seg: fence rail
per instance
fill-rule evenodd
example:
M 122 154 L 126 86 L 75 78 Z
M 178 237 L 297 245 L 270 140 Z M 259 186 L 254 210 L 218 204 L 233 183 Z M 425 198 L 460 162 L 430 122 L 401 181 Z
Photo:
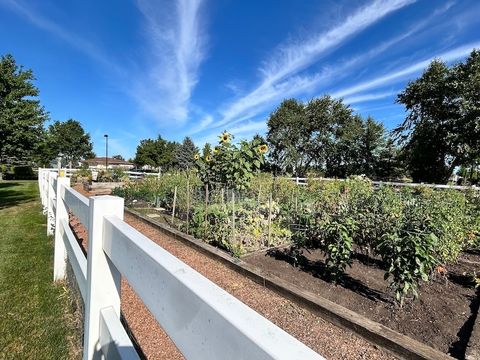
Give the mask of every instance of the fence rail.
M 59 177 L 53 169 L 39 169 L 39 185 L 42 204 L 48 217 L 48 232 L 55 236 L 54 265 L 54 280 L 64 279 L 66 275 L 66 261 L 70 262 L 83 299 L 85 303 L 84 340 L 83 359 L 139 359 L 137 354 L 120 320 L 120 279 L 124 276 L 178 348 L 187 359 L 322 359 L 322 357 L 185 264 L 123 221 L 123 199 L 111 196 L 101 196 L 86 198 L 70 188 L 70 180 L 66 177 Z M 88 230 L 89 243 L 87 259 L 84 255 L 69 226 L 69 212 L 76 216 Z
M 474 185 L 472 186 L 448 185 L 444 184 L 413 183 L 392 182 L 384 181 L 372 181 L 373 184 L 377 186 L 386 185 L 396 187 L 426 187 L 438 189 L 444 189 L 467 190 L 480 190 L 480 188 Z M 313 180 L 328 181 L 344 181 L 347 179 L 323 178 L 324 177 L 309 178 L 293 177 L 288 179 L 295 182 L 297 185 L 306 186 L 309 179 Z

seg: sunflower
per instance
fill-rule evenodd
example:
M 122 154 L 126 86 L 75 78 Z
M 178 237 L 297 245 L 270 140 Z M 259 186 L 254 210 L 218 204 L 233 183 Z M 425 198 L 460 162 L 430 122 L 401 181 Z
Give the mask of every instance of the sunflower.
M 223 143 L 228 143 L 230 141 L 231 137 L 231 136 L 228 132 L 224 132 L 220 137 L 220 141 Z
M 268 150 L 268 146 L 265 144 L 263 144 L 258 147 L 258 151 L 263 154 L 267 152 Z
M 215 146 L 213 150 L 214 153 L 218 153 L 220 151 L 220 147 L 219 146 Z
M 209 162 L 213 159 L 212 158 L 210 155 L 207 155 L 205 158 L 206 161 Z
M 194 156 L 195 161 L 196 160 L 199 160 L 200 158 L 200 156 L 197 152 Z

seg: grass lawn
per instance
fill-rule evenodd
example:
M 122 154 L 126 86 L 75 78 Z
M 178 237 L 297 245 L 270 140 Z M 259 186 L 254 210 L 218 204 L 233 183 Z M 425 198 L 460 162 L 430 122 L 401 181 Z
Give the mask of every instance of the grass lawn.
M 46 218 L 42 213 L 38 190 L 38 183 L 34 181 L 17 181 L 13 182 L 0 182 L 0 359 L 68 359 L 74 357 L 74 345 L 78 340 L 79 333 L 74 328 L 69 302 L 70 296 L 64 285 L 53 285 L 53 239 L 46 236 Z

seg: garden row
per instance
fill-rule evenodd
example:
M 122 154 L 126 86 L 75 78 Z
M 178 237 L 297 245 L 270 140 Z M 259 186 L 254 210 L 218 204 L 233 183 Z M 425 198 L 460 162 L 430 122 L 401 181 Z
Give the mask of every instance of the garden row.
M 243 189 L 230 189 L 219 183 L 204 184 L 194 171 L 167 175 L 136 182 L 127 182 L 124 187 L 115 189 L 114 194 L 124 197 L 128 206 L 157 209 L 169 224 L 212 244 L 223 248 L 237 256 L 250 252 L 279 245 L 293 243 L 293 255 L 300 257 L 305 248 L 320 248 L 325 254 L 325 261 L 331 281 L 339 281 L 355 255 L 359 252 L 382 262 L 400 303 L 411 294 L 416 298 L 418 285 L 423 281 L 428 281 L 433 272 L 444 272 L 449 263 L 455 262 L 463 250 L 479 248 L 480 214 L 480 196 L 476 191 L 436 190 L 425 188 L 405 188 L 399 189 L 387 186 L 375 188 L 369 179 L 359 177 L 351 178 L 346 181 L 333 181 L 309 180 L 307 186 L 300 187 L 288 179 L 272 177 L 268 174 L 259 174 L 250 179 L 249 186 Z

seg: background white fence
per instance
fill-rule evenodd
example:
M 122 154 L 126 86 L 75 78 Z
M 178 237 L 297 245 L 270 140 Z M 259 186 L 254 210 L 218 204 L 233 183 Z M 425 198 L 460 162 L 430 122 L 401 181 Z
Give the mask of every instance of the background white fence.
M 189 359 L 322 359 L 322 357 L 182 262 L 123 221 L 123 199 L 111 196 L 101 196 L 86 198 L 71 188 L 68 177 L 60 177 L 51 169 L 39 169 L 39 185 L 42 203 L 48 218 L 47 232 L 55 236 L 54 271 L 54 281 L 64 279 L 66 274 L 66 260 L 70 262 L 85 305 L 84 338 L 83 358 L 138 359 L 137 354 L 120 321 L 120 280 L 123 275 L 184 356 Z M 88 230 L 88 255 L 85 257 L 69 225 L 69 212 L 75 215 Z
M 376 186 L 387 185 L 397 187 L 419 187 L 419 186 L 432 188 L 439 189 L 447 189 L 466 190 L 470 189 L 480 191 L 480 187 L 474 186 L 467 186 L 453 185 L 439 184 L 417 183 L 390 182 L 386 181 L 371 181 Z M 158 177 L 162 174 L 158 173 L 155 173 L 139 171 L 125 171 L 125 172 L 131 180 L 136 180 L 151 176 L 152 177 Z M 299 186 L 306 185 L 309 178 L 296 177 L 288 178 L 288 179 L 293 181 Z M 69 177 L 75 172 L 79 171 L 79 169 L 61 169 L 65 172 L 65 176 Z M 338 180 L 343 181 L 346 179 L 338 179 L 330 178 L 316 177 L 311 180 L 332 181 Z M 42 169 L 47 170 L 58 172 L 57 169 Z
M 480 188 L 476 186 L 469 186 L 451 185 L 439 184 L 417 183 L 405 183 L 399 182 L 377 181 L 372 181 L 373 185 L 377 186 L 386 185 L 396 187 L 427 187 L 437 189 L 445 189 L 468 190 L 470 189 L 475 190 L 480 190 Z M 287 179 L 294 181 L 298 185 L 302 186 L 307 185 L 309 178 L 293 177 Z M 345 179 L 325 178 L 310 178 L 311 180 L 332 181 L 345 181 Z

